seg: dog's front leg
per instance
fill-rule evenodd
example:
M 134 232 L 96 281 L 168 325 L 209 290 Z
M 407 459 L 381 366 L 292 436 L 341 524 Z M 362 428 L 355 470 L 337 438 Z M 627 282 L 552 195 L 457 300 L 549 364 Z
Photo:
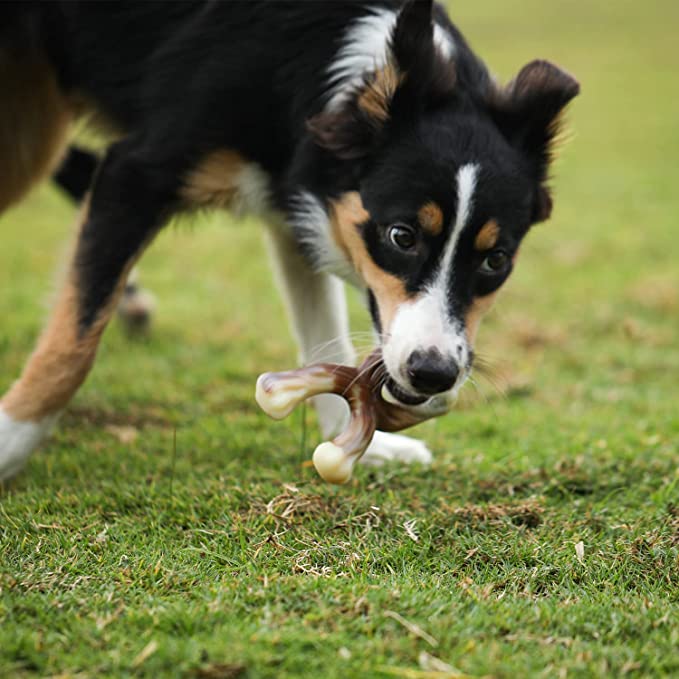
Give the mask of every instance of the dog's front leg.
M 330 274 L 313 272 L 299 252 L 297 244 L 283 226 L 273 225 L 267 231 L 267 244 L 277 282 L 282 294 L 294 336 L 299 347 L 299 360 L 302 365 L 321 362 L 330 362 L 353 366 L 356 361 L 356 354 L 350 338 L 347 307 L 343 282 Z M 343 430 L 348 421 L 349 411 L 345 401 L 339 397 L 330 395 L 315 396 L 313 402 L 317 412 L 320 427 L 325 438 L 331 438 Z
M 320 362 L 331 362 L 354 366 L 356 359 L 356 353 L 351 342 L 344 285 L 340 280 L 330 274 L 314 272 L 301 255 L 297 244 L 291 235 L 280 225 L 272 225 L 267 231 L 267 243 L 277 281 L 281 290 L 295 338 L 299 347 L 299 360 L 304 365 Z M 431 453 L 423 442 L 401 435 L 377 431 L 361 461 L 367 464 L 378 465 L 391 460 L 429 464 L 432 458 Z M 349 417 L 348 406 L 344 400 L 334 395 L 322 395 L 313 398 L 323 436 L 329 440 L 345 428 Z

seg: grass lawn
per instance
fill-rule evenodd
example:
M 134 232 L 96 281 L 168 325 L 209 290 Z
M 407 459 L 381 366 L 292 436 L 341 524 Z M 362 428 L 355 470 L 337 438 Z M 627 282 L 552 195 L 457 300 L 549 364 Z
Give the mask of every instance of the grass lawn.
M 219 215 L 164 232 L 143 262 L 143 279 L 161 300 L 152 336 L 131 343 L 114 323 L 106 337 L 95 370 L 50 441 L 31 461 L 26 473 L 0 492 L 0 676 L 390 677 L 679 676 L 679 245 L 679 53 L 676 42 L 679 4 L 671 0 L 596 2 L 556 0 L 456 2 L 454 16 L 477 49 L 504 79 L 535 56 L 550 57 L 578 75 L 584 88 L 570 115 L 573 138 L 556 167 L 558 194 L 554 219 L 528 236 L 517 272 L 481 333 L 478 348 L 497 365 L 496 385 L 468 386 L 457 412 L 417 429 L 437 455 L 433 468 L 360 469 L 348 488 L 324 485 L 306 463 L 318 439 L 311 412 L 275 424 L 258 411 L 252 397 L 257 373 L 294 366 L 296 353 L 269 272 L 256 224 Z M 49 285 L 75 211 L 47 185 L 0 221 L 0 393 L 15 379 L 41 325 Z M 357 295 L 351 299 L 355 330 L 369 327 Z

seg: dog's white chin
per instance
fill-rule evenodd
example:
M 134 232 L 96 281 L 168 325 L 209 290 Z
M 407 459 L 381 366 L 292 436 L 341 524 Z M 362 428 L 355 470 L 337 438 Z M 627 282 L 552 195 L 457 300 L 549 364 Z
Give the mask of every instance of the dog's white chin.
M 383 384 L 381 391 L 381 396 L 384 401 L 390 404 L 395 405 L 401 405 L 399 401 L 392 395 L 388 388 L 387 384 Z
M 404 408 L 427 417 L 432 417 L 444 414 L 451 409 L 457 396 L 457 389 L 432 396 L 422 403 L 417 405 L 411 405 L 405 404 L 398 400 L 391 392 L 386 384 L 382 387 L 381 396 L 385 402 Z

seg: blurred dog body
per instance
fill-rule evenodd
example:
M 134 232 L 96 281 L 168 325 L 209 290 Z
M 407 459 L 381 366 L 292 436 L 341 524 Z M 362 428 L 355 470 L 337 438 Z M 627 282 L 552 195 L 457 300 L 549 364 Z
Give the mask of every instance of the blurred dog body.
M 93 152 L 75 145 L 70 145 L 67 154 L 53 177 L 55 183 L 76 203 L 80 203 L 84 200 L 91 185 L 99 162 L 98 156 Z M 128 334 L 134 336 L 140 333 L 145 333 L 149 328 L 156 306 L 155 296 L 150 292 L 140 287 L 138 271 L 136 267 L 131 271 L 117 305 L 118 316 Z
M 63 158 L 71 122 L 85 114 L 116 134 L 95 173 L 83 206 L 72 263 L 46 328 L 23 373 L 0 403 L 0 479 L 16 474 L 91 370 L 100 337 L 124 291 L 131 268 L 172 214 L 212 207 L 259 213 L 267 222 L 273 265 L 290 314 L 302 361 L 325 360 L 353 363 L 342 280 L 364 289 L 384 359 L 384 387 L 400 404 L 423 406 L 434 395 L 455 394 L 471 371 L 477 323 L 512 270 L 520 242 L 532 224 L 550 216 L 551 198 L 545 181 L 563 107 L 579 92 L 575 79 L 546 61 L 528 63 L 506 88 L 496 84 L 441 7 L 426 0 L 340 0 L 321 3 L 253 0 L 246 2 L 4 2 L 0 7 L 0 116 L 0 212 L 21 199 L 35 183 L 54 172 Z M 378 432 L 367 458 L 429 462 L 430 452 L 419 441 Z M 339 400 L 318 398 L 319 419 L 326 437 L 341 428 L 346 412 Z

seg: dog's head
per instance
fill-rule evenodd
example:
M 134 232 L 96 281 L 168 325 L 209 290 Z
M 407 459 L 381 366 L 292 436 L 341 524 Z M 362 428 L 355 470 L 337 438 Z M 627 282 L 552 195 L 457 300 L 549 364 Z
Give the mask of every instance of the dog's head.
M 333 237 L 367 288 L 373 319 L 381 340 L 391 395 L 404 404 L 419 404 L 434 394 L 455 391 L 470 372 L 478 323 L 513 270 L 521 240 L 532 224 L 549 218 L 552 202 L 546 183 L 552 148 L 564 107 L 580 91 L 577 81 L 547 61 L 530 62 L 506 88 L 497 87 L 473 61 L 444 58 L 435 44 L 430 2 L 407 3 L 395 22 L 387 64 L 368 76 L 340 106 L 327 110 L 309 123 L 319 145 L 358 168 L 357 190 L 342 193 L 331 204 Z

